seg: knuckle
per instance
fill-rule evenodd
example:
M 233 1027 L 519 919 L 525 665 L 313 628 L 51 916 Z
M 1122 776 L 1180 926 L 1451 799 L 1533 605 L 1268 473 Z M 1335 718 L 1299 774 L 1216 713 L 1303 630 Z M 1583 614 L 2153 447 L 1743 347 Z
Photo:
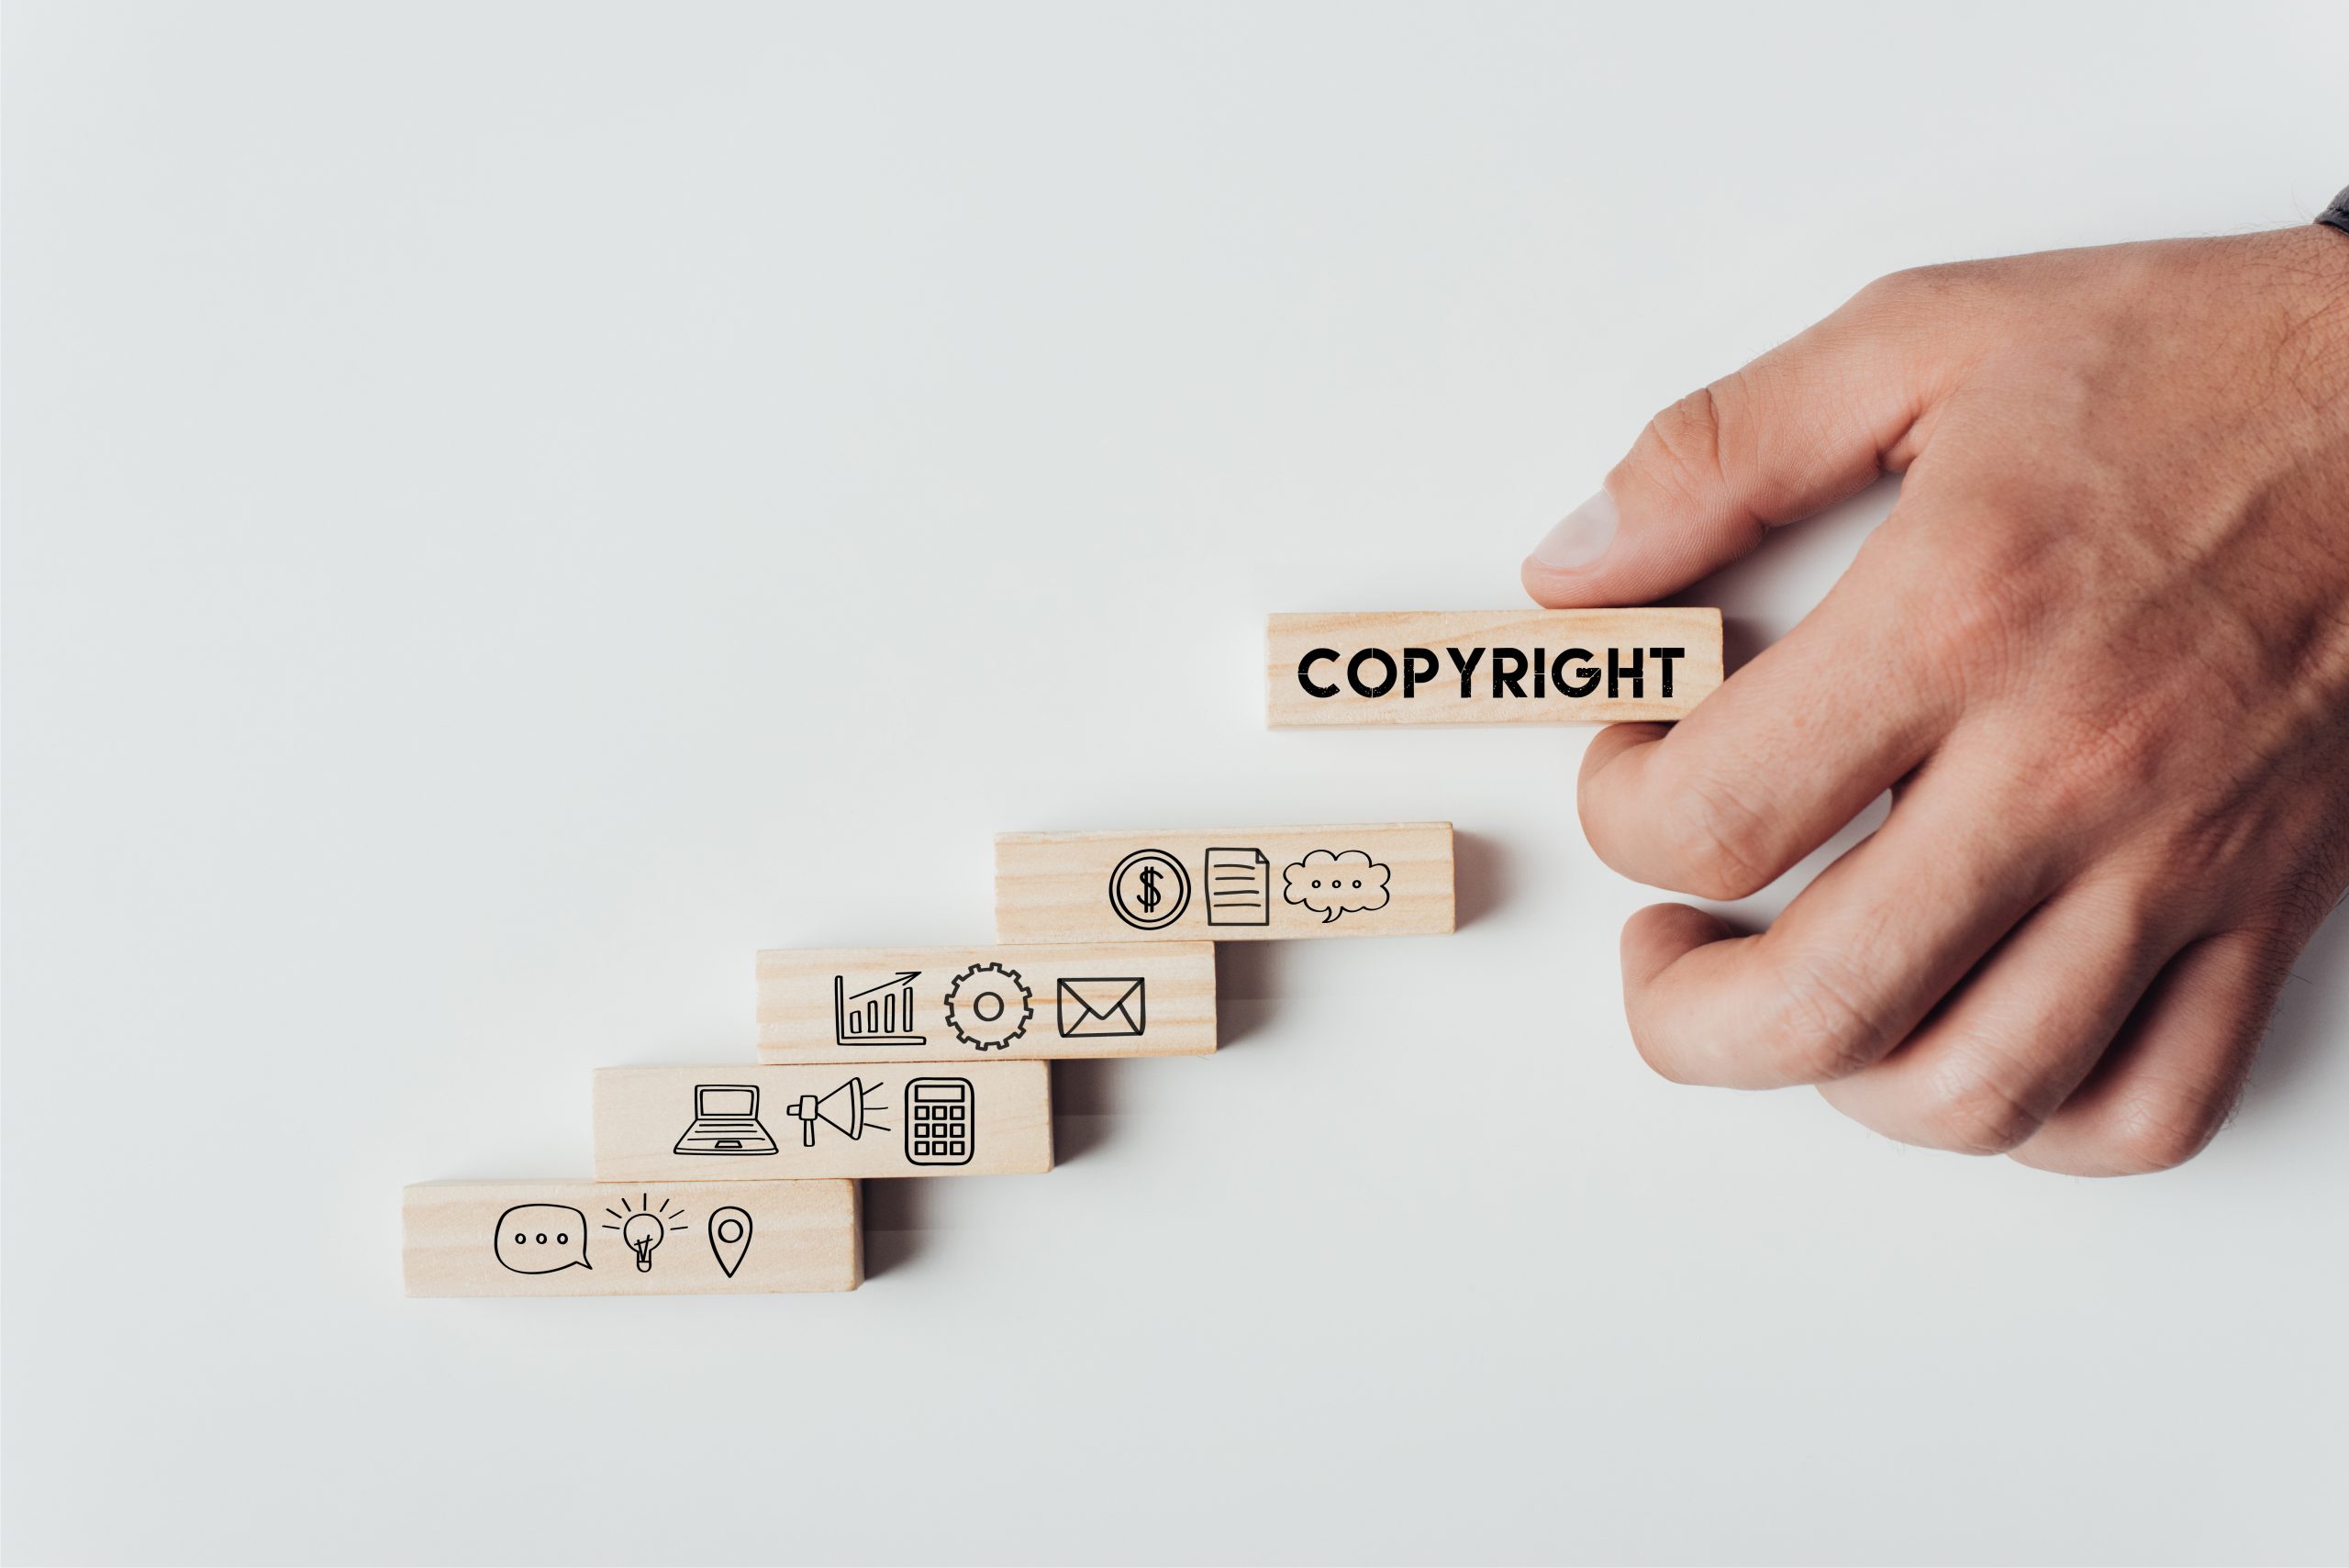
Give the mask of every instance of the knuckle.
M 1845 310 L 1872 317 L 1905 314 L 1929 295 L 1928 268 L 1902 269 L 1876 277 L 1865 284 L 1848 300 Z
M 1909 320 L 1937 313 L 1979 294 L 1994 269 L 1980 262 L 1953 262 L 1901 269 L 1873 279 L 1855 294 L 1846 308 L 1871 317 Z
M 2176 1168 L 2200 1153 L 2225 1123 L 2232 1107 L 2230 1100 L 2165 1085 L 2150 1087 L 2124 1104 L 2101 1140 L 2108 1166 L 2117 1174 L 2143 1174 Z
M 1716 515 L 1758 539 L 1766 523 L 1789 520 L 1809 510 L 1809 486 L 1793 464 L 1772 457 L 1773 449 L 1802 439 L 1830 447 L 1830 439 L 1814 431 L 1806 436 L 1790 433 L 1780 412 L 1789 401 L 1804 406 L 1803 370 L 1768 355 L 1687 395 L 1652 417 L 1625 465 L 1678 506 Z
M 1766 820 L 1761 811 L 1735 786 L 1702 773 L 1690 775 L 1670 793 L 1663 813 L 1672 825 L 1665 841 L 1675 889 L 1714 899 L 1740 899 L 1762 889 L 1776 876 L 1767 853 Z
M 1776 1056 L 1787 1076 L 1797 1081 L 1817 1083 L 1843 1078 L 1879 1061 L 1893 1043 L 1886 1025 L 1858 1000 L 1864 991 L 1843 960 L 1814 953 L 1795 962 L 1784 972 L 1775 1011 L 1760 1029 L 1763 1046 Z
M 1653 417 L 1635 447 L 1635 459 L 1643 460 L 1650 475 L 1676 495 L 1692 500 L 1719 491 L 1728 484 L 1724 445 L 1726 404 L 1739 377 L 1734 375 L 1685 395 Z
M 2279 991 L 2290 973 L 2293 962 L 2309 938 L 2349 895 L 2349 821 L 2343 822 L 2340 831 L 2323 835 L 2288 867 L 2268 896 L 2266 915 L 2278 932 L 2267 944 L 2258 982 L 2270 993 Z
M 2084 674 L 2077 690 L 2035 697 L 2046 727 L 2028 743 L 2025 757 L 2006 784 L 2005 799 L 2012 819 L 2051 842 L 2074 835 L 2080 851 L 2120 863 L 2114 845 L 2093 836 L 2096 826 L 2126 823 L 2132 842 L 2162 856 L 2163 879 L 2172 885 L 2192 885 L 2197 873 L 2221 870 L 2242 850 L 2248 823 L 2234 811 L 2202 809 L 2196 762 L 2209 752 L 2197 732 L 2203 718 L 2149 694 L 2119 692 Z
M 1933 553 L 1927 565 L 1932 573 L 1919 599 L 1930 611 L 1916 625 L 1920 644 L 1934 668 L 1954 680 L 1960 692 L 1971 696 L 2003 690 L 2012 673 L 2032 669 L 2031 648 L 2047 613 L 2043 574 L 1998 559 L 1971 561 L 1945 550 Z M 1992 528 L 1968 540 L 1965 550 L 1996 557 L 2002 549 L 1985 536 L 2004 532 Z
M 2045 1118 L 2001 1080 L 1998 1072 L 1967 1061 L 1963 1051 L 1924 1086 L 1924 1106 L 1918 1123 L 1921 1136 L 1914 1140 L 1948 1151 L 1979 1155 L 2003 1154 L 2019 1147 L 2035 1133 Z
M 2145 705 L 2122 703 L 2108 707 L 2092 721 L 2068 726 L 2074 743 L 2067 754 L 2048 758 L 2033 789 L 2043 816 L 2051 822 L 2078 824 L 2109 813 L 2115 798 L 2133 801 L 2154 797 L 2161 773 L 2173 756 L 2178 737 L 2176 727 Z

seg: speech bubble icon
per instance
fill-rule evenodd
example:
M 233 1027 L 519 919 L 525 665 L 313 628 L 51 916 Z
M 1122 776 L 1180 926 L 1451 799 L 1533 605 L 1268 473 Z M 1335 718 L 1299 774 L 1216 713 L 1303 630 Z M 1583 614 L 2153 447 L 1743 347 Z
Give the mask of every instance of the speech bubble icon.
M 1333 921 L 1348 911 L 1374 911 L 1384 907 L 1389 900 L 1390 866 L 1375 862 L 1364 851 L 1331 851 L 1316 850 L 1284 870 L 1284 897 L 1286 902 L 1304 906 L 1323 915 L 1323 924 Z
M 525 1274 L 547 1274 L 575 1266 L 593 1270 L 586 1258 L 587 1222 L 580 1210 L 563 1205 L 527 1204 L 511 1207 L 498 1219 L 494 1240 L 496 1258 L 508 1271 Z

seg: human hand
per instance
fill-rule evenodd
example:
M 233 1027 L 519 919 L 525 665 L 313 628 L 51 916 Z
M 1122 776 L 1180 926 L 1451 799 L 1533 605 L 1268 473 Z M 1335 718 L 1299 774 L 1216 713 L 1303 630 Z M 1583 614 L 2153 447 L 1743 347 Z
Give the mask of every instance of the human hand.
M 1717 900 L 1744 897 L 1772 882 L 1891 788 L 1890 817 L 1752 936 L 1686 904 L 1644 908 L 1621 935 L 1627 1011 L 1641 1052 L 1667 1079 L 1752 1088 L 1812 1082 L 1837 1108 L 1894 1139 L 2087 1175 L 2173 1167 L 2200 1151 L 2232 1108 L 2291 962 L 2349 884 L 2349 235 L 2313 227 L 2241 238 L 2121 246 L 1924 269 L 1884 278 L 1797 339 L 1657 415 L 1595 499 L 1560 524 L 1523 565 L 1528 591 L 1552 607 L 1657 602 L 1887 472 L 1906 473 L 1898 505 L 1821 604 L 1676 726 L 1618 725 L 1594 738 L 1580 774 L 1581 817 L 1600 857 L 1635 880 Z

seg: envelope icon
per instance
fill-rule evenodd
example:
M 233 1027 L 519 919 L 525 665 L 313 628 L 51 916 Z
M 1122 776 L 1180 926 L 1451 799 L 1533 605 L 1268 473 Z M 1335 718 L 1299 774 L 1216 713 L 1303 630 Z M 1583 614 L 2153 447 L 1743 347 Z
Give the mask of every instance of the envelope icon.
M 1058 1029 L 1063 1038 L 1138 1037 L 1144 1032 L 1144 977 L 1067 978 L 1060 980 L 1057 996 Z

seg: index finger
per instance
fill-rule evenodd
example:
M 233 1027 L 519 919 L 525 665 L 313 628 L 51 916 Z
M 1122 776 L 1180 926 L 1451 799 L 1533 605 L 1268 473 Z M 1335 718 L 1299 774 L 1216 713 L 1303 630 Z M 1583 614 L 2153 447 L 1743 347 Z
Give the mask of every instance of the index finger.
M 1622 725 L 1600 732 L 1585 754 L 1578 788 L 1581 818 L 1593 848 L 1609 865 L 1639 882 L 1709 898 L 1734 899 L 1757 892 L 1827 840 L 1927 756 L 1954 722 L 1955 702 L 1938 689 L 1914 643 L 1888 637 L 1877 603 L 1903 598 L 1885 570 L 1864 556 L 1829 596 L 1787 636 L 1735 673 L 1675 726 Z

